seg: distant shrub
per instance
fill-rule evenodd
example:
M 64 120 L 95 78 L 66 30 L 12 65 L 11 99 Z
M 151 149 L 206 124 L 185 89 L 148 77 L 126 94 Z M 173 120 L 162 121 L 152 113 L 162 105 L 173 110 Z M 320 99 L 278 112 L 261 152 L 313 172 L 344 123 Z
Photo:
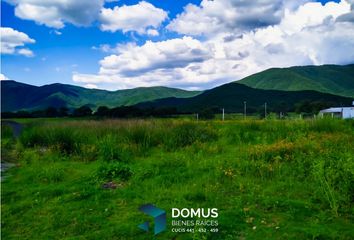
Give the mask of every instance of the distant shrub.
M 202 119 L 209 120 L 214 118 L 215 117 L 213 109 L 209 108 L 208 108 L 201 110 L 199 114 L 199 118 Z
M 83 107 L 80 107 L 74 110 L 73 115 L 75 117 L 80 117 L 91 116 L 92 114 L 92 109 L 91 111 L 90 107 L 86 106 L 81 106 Z

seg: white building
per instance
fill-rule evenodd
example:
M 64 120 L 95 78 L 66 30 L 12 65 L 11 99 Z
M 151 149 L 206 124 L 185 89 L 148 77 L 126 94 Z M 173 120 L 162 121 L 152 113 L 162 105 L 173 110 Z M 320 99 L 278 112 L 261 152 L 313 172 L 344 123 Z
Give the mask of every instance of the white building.
M 333 117 L 338 117 L 343 119 L 347 119 L 354 118 L 354 101 L 352 107 L 336 107 L 325 109 L 320 111 L 320 116 L 322 117 L 325 115 L 330 115 Z

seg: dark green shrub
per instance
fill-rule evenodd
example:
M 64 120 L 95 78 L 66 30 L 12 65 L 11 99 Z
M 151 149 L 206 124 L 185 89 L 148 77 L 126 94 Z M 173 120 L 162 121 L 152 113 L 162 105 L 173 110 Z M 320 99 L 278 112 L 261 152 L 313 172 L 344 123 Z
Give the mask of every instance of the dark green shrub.
M 91 116 L 92 114 L 92 109 L 91 111 L 90 107 L 86 106 L 81 106 L 83 107 L 80 107 L 74 110 L 73 115 L 75 117 L 80 117 Z
M 199 114 L 199 117 L 200 119 L 209 120 L 214 118 L 214 113 L 213 109 L 209 108 L 208 108 L 201 110 Z

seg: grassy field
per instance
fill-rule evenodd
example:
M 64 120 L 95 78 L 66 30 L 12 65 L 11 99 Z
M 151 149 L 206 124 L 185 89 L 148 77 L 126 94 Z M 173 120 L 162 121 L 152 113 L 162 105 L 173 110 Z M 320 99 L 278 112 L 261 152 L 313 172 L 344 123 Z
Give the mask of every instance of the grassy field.
M 1 186 L 2 239 L 221 239 L 354 239 L 354 122 L 333 119 L 313 120 L 267 120 L 227 121 L 157 120 L 106 120 L 102 121 L 82 120 L 48 121 L 43 119 L 24 121 L 26 125 L 20 137 L 16 139 L 11 138 L 11 129 L 3 126 L 1 147 L 3 160 L 16 163 L 16 167 L 9 169 Z M 169 225 L 166 231 L 156 236 L 144 232 L 136 226 L 147 218 L 138 210 L 141 204 L 152 203 L 163 209 L 180 208 L 219 208 L 219 233 L 171 233 Z M 101 185 L 111 181 L 116 183 L 117 189 L 103 189 Z M 167 211 L 168 224 L 171 217 Z

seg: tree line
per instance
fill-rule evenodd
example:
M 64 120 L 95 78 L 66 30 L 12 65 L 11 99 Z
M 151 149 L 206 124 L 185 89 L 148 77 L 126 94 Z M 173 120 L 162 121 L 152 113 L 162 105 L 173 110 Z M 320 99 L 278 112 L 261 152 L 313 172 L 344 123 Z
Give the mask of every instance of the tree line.
M 2 118 L 25 118 L 56 117 L 90 117 L 94 116 L 101 117 L 118 118 L 141 117 L 150 117 L 148 116 L 163 117 L 178 114 L 177 108 L 154 108 L 142 109 L 137 107 L 131 106 L 125 106 L 110 108 L 103 106 L 98 107 L 96 111 L 94 111 L 88 106 L 82 106 L 71 110 L 65 107 L 56 108 L 52 107 L 49 107 L 43 110 L 28 111 L 6 112 L 2 112 Z
M 140 108 L 136 106 L 123 106 L 111 108 L 104 106 L 99 106 L 95 112 L 89 106 L 85 105 L 74 109 L 71 109 L 64 107 L 57 108 L 53 107 L 49 107 L 43 110 L 28 111 L 6 112 L 2 112 L 2 118 L 25 118 L 56 117 L 90 117 L 94 116 L 98 117 L 117 118 L 132 118 L 137 117 L 141 118 L 146 117 L 169 117 L 181 114 L 190 114 L 193 112 L 182 112 L 174 107 L 164 107 L 156 108 L 152 107 L 146 108 Z M 293 112 L 312 115 L 317 113 L 321 110 L 335 105 L 333 104 L 335 103 L 319 101 L 309 101 L 305 100 L 292 106 L 285 102 L 279 102 L 273 105 L 268 105 L 268 113 L 272 112 L 282 116 L 286 116 L 288 112 Z M 221 112 L 221 108 L 214 106 L 201 108 L 198 112 L 199 119 L 210 119 L 214 118 L 214 115 Z M 256 107 L 252 106 L 247 106 L 247 113 L 259 115 L 262 119 L 265 114 L 264 108 L 261 106 Z M 230 112 L 243 112 L 243 108 L 238 111 L 227 111 Z

